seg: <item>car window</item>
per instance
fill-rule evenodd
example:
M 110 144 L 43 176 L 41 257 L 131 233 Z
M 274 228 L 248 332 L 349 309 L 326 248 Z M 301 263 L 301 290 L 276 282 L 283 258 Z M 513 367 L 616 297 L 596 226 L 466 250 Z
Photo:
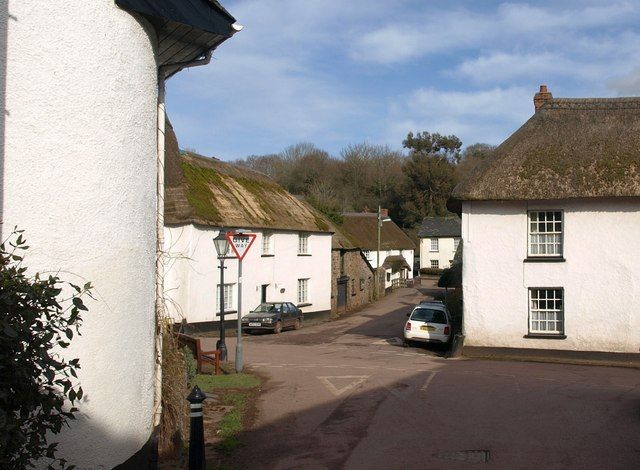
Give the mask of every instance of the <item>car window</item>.
M 432 323 L 437 323 L 446 324 L 447 322 L 446 315 L 444 311 L 436 309 L 424 308 L 416 308 L 412 313 L 410 319 L 416 321 L 420 321 Z

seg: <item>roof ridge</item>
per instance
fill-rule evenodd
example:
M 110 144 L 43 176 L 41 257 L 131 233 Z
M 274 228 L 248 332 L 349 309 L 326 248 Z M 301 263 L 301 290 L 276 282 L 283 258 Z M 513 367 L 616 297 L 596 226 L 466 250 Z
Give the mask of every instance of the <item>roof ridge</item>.
M 640 97 L 614 97 L 610 98 L 553 98 L 546 101 L 538 110 L 564 109 L 596 110 L 609 109 L 640 109 Z

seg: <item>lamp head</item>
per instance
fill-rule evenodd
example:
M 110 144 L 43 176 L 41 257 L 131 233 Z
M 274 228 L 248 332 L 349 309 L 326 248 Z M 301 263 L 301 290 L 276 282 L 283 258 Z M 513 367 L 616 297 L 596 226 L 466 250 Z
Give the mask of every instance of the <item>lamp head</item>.
M 221 258 L 225 257 L 228 252 L 229 248 L 229 243 L 226 237 L 226 231 L 221 229 L 218 235 L 213 240 L 218 257 Z

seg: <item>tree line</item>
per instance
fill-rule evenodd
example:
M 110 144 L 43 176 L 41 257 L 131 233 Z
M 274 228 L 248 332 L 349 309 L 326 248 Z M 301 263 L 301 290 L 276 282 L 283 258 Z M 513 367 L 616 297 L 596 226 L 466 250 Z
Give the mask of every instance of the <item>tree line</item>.
M 446 202 L 456 184 L 494 151 L 494 146 L 481 143 L 471 145 L 462 150 L 462 142 L 457 136 L 426 132 L 410 133 L 402 143 L 407 152 L 393 149 L 389 146 L 364 143 L 349 145 L 342 149 L 339 156 L 334 156 L 310 143 L 300 143 L 290 146 L 280 153 L 264 155 L 252 155 L 236 161 L 236 163 L 267 175 L 293 194 L 303 195 L 307 201 L 337 223 L 341 223 L 341 213 L 348 211 L 375 211 L 379 205 L 388 209 L 393 220 L 404 228 L 418 227 L 425 216 L 447 216 Z

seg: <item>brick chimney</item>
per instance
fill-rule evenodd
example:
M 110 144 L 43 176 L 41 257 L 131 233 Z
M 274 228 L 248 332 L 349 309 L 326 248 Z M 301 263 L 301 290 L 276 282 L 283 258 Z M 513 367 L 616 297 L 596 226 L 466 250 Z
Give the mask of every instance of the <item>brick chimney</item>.
M 382 208 L 380 210 L 380 215 L 382 219 L 387 218 L 388 218 L 388 209 Z
M 540 88 L 539 92 L 535 94 L 533 99 L 534 103 L 535 110 L 536 112 L 542 107 L 544 103 L 552 99 L 553 97 L 551 93 L 547 89 L 547 85 L 540 85 Z

